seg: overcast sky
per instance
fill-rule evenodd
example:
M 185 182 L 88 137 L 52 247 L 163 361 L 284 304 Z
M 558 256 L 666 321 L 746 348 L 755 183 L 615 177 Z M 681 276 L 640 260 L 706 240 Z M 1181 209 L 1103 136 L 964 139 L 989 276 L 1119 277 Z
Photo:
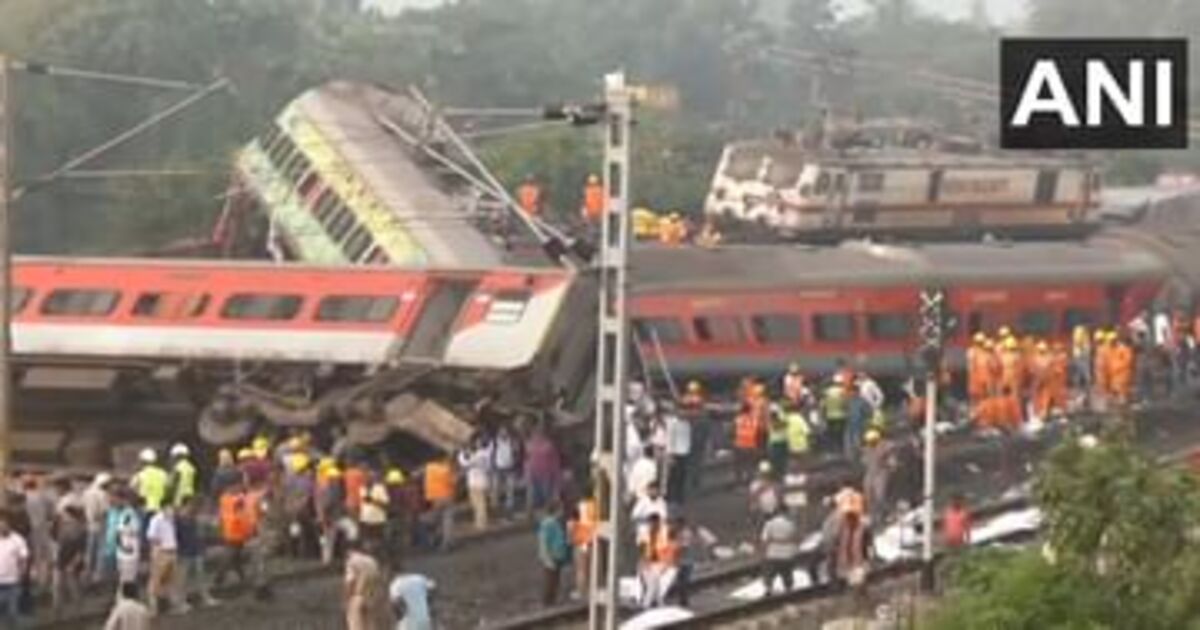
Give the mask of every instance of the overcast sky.
M 992 21 L 998 24 L 1010 24 L 1021 19 L 1024 13 L 1026 0 L 984 0 Z M 967 17 L 974 0 L 915 0 L 916 4 L 928 10 L 938 12 L 952 18 Z M 368 0 L 368 5 L 380 7 L 393 12 L 406 7 L 427 7 L 439 5 L 443 0 Z M 867 0 L 840 0 L 849 5 L 859 3 L 865 5 Z

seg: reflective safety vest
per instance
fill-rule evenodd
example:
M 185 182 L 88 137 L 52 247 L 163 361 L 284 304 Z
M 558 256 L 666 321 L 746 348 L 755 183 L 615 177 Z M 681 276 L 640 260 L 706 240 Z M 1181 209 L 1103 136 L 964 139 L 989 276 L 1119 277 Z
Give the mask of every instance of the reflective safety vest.
M 602 217 L 605 209 L 604 198 L 604 189 L 602 184 L 598 183 L 590 184 L 585 185 L 583 200 L 583 218 L 588 221 L 593 222 L 598 222 Z
M 453 501 L 455 494 L 455 482 L 453 469 L 449 463 L 437 461 L 426 464 L 424 480 L 424 492 L 426 500 L 432 502 L 440 502 Z
M 744 413 L 738 415 L 735 420 L 735 446 L 740 449 L 749 450 L 757 449 L 759 446 L 759 436 L 761 431 L 761 427 L 757 416 L 752 413 Z
M 809 439 L 810 429 L 802 414 L 798 412 L 791 412 L 785 416 L 787 428 L 787 439 L 789 451 L 794 454 L 806 453 L 809 449 Z
M 578 519 L 574 522 L 571 534 L 573 544 L 577 547 L 585 547 L 591 544 L 594 538 L 598 519 L 595 499 L 583 499 L 578 504 Z
M 356 466 L 345 469 L 343 480 L 345 491 L 345 507 L 353 514 L 357 514 L 362 502 L 364 489 L 366 484 L 366 475 L 364 470 Z
M 822 412 L 827 423 L 839 423 L 845 420 L 847 413 L 847 404 L 845 391 L 841 386 L 835 385 L 826 389 L 822 401 Z
M 253 499 L 247 493 L 230 491 L 222 495 L 219 502 L 219 515 L 222 537 L 226 543 L 235 544 L 242 544 L 253 536 L 256 523 L 256 508 L 253 504 Z
M 643 545 L 643 559 L 650 563 L 661 564 L 672 566 L 677 563 L 679 555 L 678 545 L 671 535 L 669 529 L 664 525 L 658 529 L 657 534 Z
M 169 477 L 164 469 L 156 465 L 147 465 L 136 474 L 136 489 L 146 511 L 158 511 L 162 506 L 166 495 Z
M 173 491 L 172 504 L 177 507 L 181 505 L 185 499 L 193 498 L 196 494 L 196 478 L 197 472 L 193 463 L 186 459 L 180 459 L 175 464 L 173 468 L 173 480 L 174 486 Z
M 943 515 L 943 539 L 946 546 L 951 547 L 959 547 L 966 544 L 971 525 L 970 513 L 963 509 L 948 508 Z

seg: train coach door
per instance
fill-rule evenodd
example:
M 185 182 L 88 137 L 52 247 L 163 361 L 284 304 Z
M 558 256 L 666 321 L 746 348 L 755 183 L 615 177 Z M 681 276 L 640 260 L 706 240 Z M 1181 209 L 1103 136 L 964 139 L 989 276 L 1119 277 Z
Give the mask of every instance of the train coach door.
M 404 358 L 428 360 L 440 360 L 447 346 L 455 323 L 463 307 L 474 292 L 478 283 L 473 280 L 443 279 L 433 279 L 432 285 L 401 354 Z
M 1034 203 L 1040 205 L 1051 204 L 1055 199 L 1059 176 L 1059 169 L 1044 169 L 1038 171 L 1035 187 L 1034 196 Z

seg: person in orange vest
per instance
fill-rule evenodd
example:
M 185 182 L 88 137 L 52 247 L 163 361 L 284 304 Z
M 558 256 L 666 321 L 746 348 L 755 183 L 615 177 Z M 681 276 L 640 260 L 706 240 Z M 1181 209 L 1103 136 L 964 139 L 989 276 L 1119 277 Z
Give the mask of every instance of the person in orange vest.
M 529 216 L 536 216 L 540 215 L 543 207 L 542 188 L 535 180 L 532 174 L 527 174 L 523 181 L 518 187 L 516 193 L 518 203 L 522 211 Z
M 1119 405 L 1127 405 L 1131 400 L 1132 388 L 1135 366 L 1135 358 L 1133 348 L 1123 339 L 1117 339 L 1110 352 L 1108 360 L 1110 395 Z
M 223 585 L 227 573 L 231 570 L 237 574 L 240 584 L 244 586 L 247 581 L 247 563 L 246 544 L 257 534 L 258 506 L 254 497 L 248 492 L 244 481 L 239 481 L 224 492 L 219 499 L 218 512 L 221 538 L 229 556 L 216 573 L 214 579 L 214 586 L 218 588 Z
M 749 480 L 753 475 L 756 464 L 761 458 L 761 450 L 763 426 L 751 403 L 745 401 L 741 406 L 738 414 L 735 418 L 734 425 L 735 478 L 739 481 Z
M 568 532 L 574 551 L 573 561 L 575 565 L 575 589 L 577 594 L 581 596 L 588 592 L 590 575 L 590 554 L 594 541 L 599 515 L 595 498 L 588 491 L 578 503 L 573 519 L 568 523 Z
M 358 462 L 348 464 L 343 473 L 343 481 L 345 494 L 344 498 L 347 515 L 352 519 L 357 520 L 363 497 L 363 491 L 367 481 L 367 471 Z
M 1093 350 L 1093 382 L 1095 398 L 1102 408 L 1108 401 L 1110 390 L 1110 358 L 1112 354 L 1112 350 L 1107 331 L 1097 329 L 1094 336 L 1095 342 Z
M 447 550 L 452 543 L 453 509 L 457 491 L 456 476 L 451 456 L 445 455 L 426 464 L 423 473 L 424 499 L 430 507 L 429 512 L 440 533 L 440 549 Z
M 1023 421 L 1021 398 L 1009 385 L 1002 385 L 1000 394 L 995 403 L 995 422 L 1003 429 L 1009 431 L 1019 430 Z
M 589 174 L 584 189 L 581 210 L 581 217 L 586 224 L 598 224 L 603 217 L 606 208 L 604 187 L 598 176 L 594 174 Z
M 640 545 L 639 575 L 641 579 L 642 591 L 641 605 L 645 608 L 661 607 L 673 581 L 678 559 L 678 548 L 671 534 L 670 528 L 660 515 L 654 514 L 649 517 L 649 535 Z
M 1051 384 L 1052 356 L 1048 344 L 1044 341 L 1040 341 L 1035 345 L 1035 349 L 1028 362 L 1027 372 L 1029 376 L 1033 416 L 1038 421 L 1044 422 L 1048 420 L 1051 402 Z
M 972 346 L 967 349 L 966 357 L 967 367 L 967 391 L 971 418 L 978 418 L 983 401 L 989 397 L 993 386 L 992 379 L 992 352 L 988 338 L 983 332 L 975 333 Z
M 1056 342 L 1051 346 L 1050 357 L 1050 367 L 1048 381 L 1048 397 L 1047 408 L 1050 415 L 1065 416 L 1069 405 L 1069 389 L 1071 357 L 1065 345 L 1061 342 Z
M 999 385 L 1000 389 L 1010 391 L 1018 400 L 1022 399 L 1022 386 L 1024 382 L 1024 365 L 1023 356 L 1017 340 L 1010 336 L 1005 339 L 999 351 L 1000 372 Z

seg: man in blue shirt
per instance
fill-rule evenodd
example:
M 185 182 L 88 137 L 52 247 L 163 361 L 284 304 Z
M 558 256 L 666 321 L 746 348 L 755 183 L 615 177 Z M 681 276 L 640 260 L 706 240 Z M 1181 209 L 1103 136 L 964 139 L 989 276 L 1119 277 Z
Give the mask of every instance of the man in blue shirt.
M 543 568 L 543 604 L 548 606 L 557 602 L 560 579 L 563 568 L 570 563 L 571 550 L 568 543 L 561 505 L 554 501 L 548 508 L 545 515 L 539 523 L 538 534 L 538 555 Z

